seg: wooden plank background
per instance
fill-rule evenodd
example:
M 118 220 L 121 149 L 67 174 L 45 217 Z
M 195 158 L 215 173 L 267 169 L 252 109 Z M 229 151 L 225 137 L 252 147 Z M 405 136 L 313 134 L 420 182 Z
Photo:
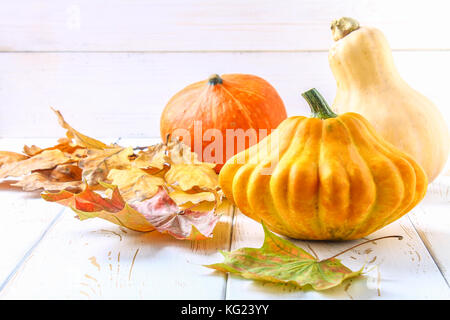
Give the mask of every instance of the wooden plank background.
M 277 0 L 223 1 L 177 0 L 132 1 L 118 0 L 105 1 L 93 0 L 64 2 L 52 0 L 48 1 L 16 1 L 1 5 L 0 16 L 0 130 L 0 137 L 52 137 L 58 134 L 58 126 L 48 106 L 58 108 L 75 125 L 97 137 L 155 137 L 159 135 L 157 123 L 161 112 L 170 97 L 189 83 L 205 79 L 212 73 L 252 73 L 265 78 L 278 90 L 287 107 L 289 115 L 309 114 L 300 92 L 316 86 L 331 103 L 335 93 L 335 82 L 328 67 L 327 52 L 332 42 L 329 24 L 331 20 L 345 15 L 357 18 L 364 24 L 376 26 L 384 31 L 394 51 L 395 60 L 404 78 L 437 104 L 446 119 L 450 123 L 450 108 L 447 96 L 447 78 L 450 73 L 450 27 L 447 22 L 448 1 L 396 1 L 325 0 L 315 1 Z
M 31 1 L 20 0 L 0 3 L 0 150 L 20 150 L 25 142 L 48 146 L 63 133 L 49 107 L 57 107 L 75 128 L 91 136 L 113 141 L 120 137 L 124 143 L 140 144 L 158 140 L 159 134 L 159 115 L 170 97 L 190 83 L 204 79 L 213 73 L 251 73 L 265 78 L 278 90 L 286 105 L 289 115 L 310 114 L 299 93 L 312 87 L 317 87 L 331 104 L 335 94 L 335 82 L 328 66 L 327 53 L 332 41 L 329 27 L 331 20 L 344 16 L 356 17 L 362 24 L 376 26 L 384 32 L 392 47 L 396 65 L 407 82 L 434 101 L 449 124 L 448 76 L 450 72 L 449 2 L 445 0 L 341 0 L 219 0 L 212 1 L 190 0 L 113 0 Z M 404 241 L 380 242 L 368 249 L 352 250 L 342 258 L 348 266 L 357 268 L 369 260 L 374 268 L 366 279 L 359 279 L 326 293 L 293 290 L 282 286 L 263 285 L 213 272 L 200 265 L 221 260 L 217 250 L 262 245 L 262 231 L 259 225 L 231 208 L 226 213 L 213 241 L 182 242 L 154 233 L 145 235 L 127 231 L 103 221 L 94 220 L 81 223 L 73 219 L 73 212 L 40 200 L 38 192 L 25 194 L 10 189 L 7 181 L 1 184 L 0 200 L 1 206 L 0 243 L 8 244 L 0 261 L 0 299 L 21 298 L 93 298 L 270 299 L 351 299 L 432 298 L 449 299 L 450 261 L 448 250 L 450 219 L 449 212 L 450 177 L 443 175 L 429 187 L 426 199 L 407 216 L 369 237 L 401 233 Z M 347 247 L 350 243 L 297 242 L 325 257 Z
M 56 0 L 40 1 L 28 1 L 20 0 L 3 5 L 0 14 L 1 51 L 113 51 L 117 52 L 142 51 L 294 51 L 327 50 L 331 41 L 329 26 L 331 20 L 344 16 L 352 16 L 359 19 L 363 24 L 378 25 L 388 36 L 394 49 L 450 49 L 450 40 L 447 36 L 448 5 L 446 1 L 432 0 L 376 0 L 301 0 L 217 0 L 213 1 L 193 0 L 154 0 L 150 1 L 136 0 L 76 0 L 65 2 Z

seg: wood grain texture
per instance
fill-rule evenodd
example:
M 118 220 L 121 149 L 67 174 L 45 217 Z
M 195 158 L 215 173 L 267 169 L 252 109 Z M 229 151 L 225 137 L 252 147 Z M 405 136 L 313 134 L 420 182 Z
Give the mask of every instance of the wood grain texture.
M 248 73 L 262 76 L 275 87 L 284 101 L 289 115 L 309 115 L 307 103 L 300 97 L 300 93 L 315 86 L 331 104 L 336 91 L 334 79 L 329 68 L 326 52 L 279 53 L 269 53 L 66 53 L 0 53 L 0 137 L 53 137 L 62 132 L 49 106 L 59 109 L 70 124 L 86 134 L 98 137 L 159 137 L 159 120 L 161 112 L 171 96 L 190 83 L 204 79 L 214 73 Z M 450 124 L 450 109 L 447 93 L 447 82 L 443 80 L 450 74 L 450 52 L 395 52 L 394 57 L 402 76 L 415 88 L 433 100 Z
M 62 207 L 57 205 L 44 203 L 40 197 L 40 192 L 23 192 L 21 188 L 10 186 L 15 180 L 10 178 L 0 181 L 0 240 L 2 256 L 0 260 L 0 290 L 8 281 L 14 270 L 31 252 L 32 247 L 42 238 L 62 211 Z M 35 143 L 43 146 L 47 146 L 51 145 L 51 140 L 47 139 L 7 139 L 9 140 L 0 139 L 0 150 L 5 150 L 17 152 L 21 152 L 23 145 L 29 143 Z
M 450 291 L 442 275 L 407 217 L 403 218 L 370 235 L 367 239 L 390 235 L 403 235 L 403 240 L 399 241 L 395 239 L 377 241 L 376 244 L 371 243 L 354 249 L 339 257 L 345 265 L 356 271 L 365 264 L 367 273 L 362 277 L 345 281 L 343 285 L 323 292 L 317 292 L 306 288 L 300 289 L 285 285 L 279 285 L 250 281 L 230 274 L 227 284 L 227 299 L 372 299 L 450 299 Z M 233 236 L 232 249 L 244 247 L 260 247 L 263 242 L 264 234 L 260 224 L 240 213 L 235 216 L 233 228 Z M 291 240 L 312 254 L 317 254 L 320 259 L 329 257 L 361 241 L 330 242 L 326 241 L 305 241 Z
M 448 1 L 430 0 L 425 3 L 420 0 L 376 1 L 362 0 L 308 0 L 304 1 L 290 0 L 219 0 L 213 1 L 191 0 L 155 0 L 151 1 L 133 0 L 75 0 L 68 2 L 52 1 L 17 1 L 1 4 L 0 17 L 0 50 L 5 51 L 220 51 L 326 50 L 332 40 L 329 28 L 331 20 L 346 16 L 351 16 L 360 20 L 362 24 L 374 25 L 385 31 L 394 49 L 450 49 L 450 38 L 445 36 L 448 30 L 447 17 L 449 6 Z
M 450 228 L 450 216 L 449 212 L 450 204 L 450 176 L 446 175 L 441 175 L 429 186 L 427 195 L 417 209 L 409 216 L 422 240 L 430 253 L 431 253 L 436 263 L 446 279 L 448 284 L 450 283 L 450 256 L 449 252 Z

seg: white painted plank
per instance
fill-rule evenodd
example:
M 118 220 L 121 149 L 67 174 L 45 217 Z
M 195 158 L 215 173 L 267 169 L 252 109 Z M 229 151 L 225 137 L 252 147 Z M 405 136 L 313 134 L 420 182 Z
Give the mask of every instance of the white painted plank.
M 32 247 L 44 234 L 53 220 L 57 218 L 62 209 L 60 206 L 43 201 L 40 197 L 40 192 L 24 192 L 19 188 L 10 186 L 12 179 L 0 180 L 0 240 L 2 251 L 2 257 L 0 260 L 0 289 L 18 264 L 24 258 Z M 50 146 L 53 141 L 49 139 L 0 139 L 0 150 L 4 150 L 20 152 L 24 144 L 33 142 L 41 146 Z
M 346 281 L 342 286 L 321 292 L 316 292 L 308 289 L 302 290 L 283 285 L 277 285 L 246 280 L 233 275 L 230 276 L 227 285 L 227 299 L 373 299 L 450 299 L 450 291 L 444 279 L 408 218 L 404 217 L 398 221 L 370 235 L 367 239 L 390 235 L 400 235 L 404 237 L 401 241 L 395 239 L 378 241 L 374 244 L 369 244 L 354 249 L 339 257 L 345 265 L 354 270 L 359 270 L 365 263 L 369 271 L 366 276 Z M 243 247 L 260 247 L 263 242 L 263 232 L 260 224 L 239 213 L 235 218 L 233 230 L 232 250 Z M 291 240 L 309 252 L 308 244 L 321 259 L 329 257 L 362 241 L 331 242 Z
M 205 79 L 212 73 L 248 73 L 262 76 L 275 87 L 284 101 L 289 115 L 308 115 L 307 105 L 299 94 L 312 87 L 318 88 L 330 103 L 335 96 L 335 81 L 329 69 L 326 52 L 278 53 L 116 53 L 0 53 L 0 137 L 53 137 L 63 133 L 49 107 L 60 109 L 68 122 L 83 133 L 96 137 L 146 137 L 159 136 L 159 116 L 170 97 L 190 83 Z M 450 71 L 450 52 L 396 52 L 394 56 L 401 73 L 408 82 L 436 103 L 450 124 L 450 115 L 446 80 Z
M 219 259 L 218 249 L 228 249 L 232 206 L 229 211 L 222 218 L 215 230 L 215 238 L 201 241 L 181 241 L 157 232 L 141 233 L 127 230 L 100 219 L 94 219 L 81 222 L 73 218 L 74 214 L 70 209 L 66 210 L 61 218 L 39 245 L 0 294 L 0 299 L 224 299 L 226 281 L 224 276 L 211 277 L 208 269 L 202 266 Z
M 220 0 L 212 1 L 190 0 L 156 0 L 150 1 L 132 0 L 73 0 L 69 2 L 52 1 L 11 1 L 2 3 L 0 10 L 0 50 L 6 51 L 137 51 L 168 50 L 172 51 L 227 50 L 326 50 L 331 40 L 329 26 L 331 21 L 342 16 L 352 16 L 359 19 L 363 24 L 374 25 L 385 31 L 393 47 L 399 49 L 436 48 L 450 48 L 450 39 L 446 35 L 449 29 L 447 22 L 448 2 L 441 0 L 430 0 L 425 3 L 420 0 L 377 1 L 363 0 L 308 0 L 304 1 L 288 0 Z
M 442 175 L 429 186 L 428 192 L 425 198 L 416 210 L 409 216 L 422 240 L 433 257 L 449 284 L 450 282 L 450 252 L 449 248 L 450 236 L 450 176 Z

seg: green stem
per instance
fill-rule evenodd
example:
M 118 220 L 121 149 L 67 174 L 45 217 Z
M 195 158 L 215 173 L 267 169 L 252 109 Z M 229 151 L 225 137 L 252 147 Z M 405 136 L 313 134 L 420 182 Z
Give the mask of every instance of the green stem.
M 208 79 L 208 83 L 211 85 L 215 85 L 224 83 L 223 82 L 223 79 L 217 74 L 215 74 L 211 75 Z
M 319 92 L 314 88 L 302 93 L 303 98 L 307 101 L 311 109 L 313 116 L 317 118 L 322 119 L 334 118 L 339 116 L 333 112 L 325 100 Z

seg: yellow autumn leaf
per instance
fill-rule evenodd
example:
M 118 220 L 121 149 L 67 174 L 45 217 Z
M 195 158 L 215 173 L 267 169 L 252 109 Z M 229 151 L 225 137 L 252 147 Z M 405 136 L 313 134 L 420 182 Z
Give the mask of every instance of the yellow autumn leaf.
M 133 166 L 137 168 L 143 169 L 152 168 L 163 169 L 165 165 L 168 161 L 168 158 L 166 154 L 166 147 L 163 143 L 152 146 L 148 146 L 148 150 L 140 152 L 137 157 L 133 162 Z
M 16 162 L 24 160 L 28 158 L 28 156 L 13 152 L 7 151 L 0 151 L 0 167 L 7 164 Z
M 71 190 L 75 191 L 81 189 L 82 184 L 82 180 L 64 181 L 60 181 L 53 179 L 45 173 L 39 172 L 34 172 L 22 178 L 21 180 L 11 186 L 17 186 L 22 187 L 23 190 L 27 191 L 31 191 L 35 190 L 42 189 L 49 191 Z
M 67 130 L 66 134 L 69 139 L 75 139 L 76 143 L 80 146 L 85 147 L 91 149 L 104 149 L 109 148 L 111 147 L 98 140 L 94 139 L 82 134 L 71 127 L 65 120 L 62 115 L 59 111 L 52 108 L 52 109 L 55 113 L 57 115 L 59 124 L 65 129 Z
M 147 150 L 140 152 L 133 163 L 133 166 L 141 169 L 154 168 L 162 169 L 174 164 L 201 164 L 213 168 L 217 165 L 210 163 L 204 163 L 198 160 L 196 153 L 191 151 L 190 147 L 177 139 L 173 139 L 166 143 L 161 143 L 147 147 Z
M 111 184 L 117 186 L 123 198 L 128 202 L 142 201 L 155 195 L 158 191 L 160 186 L 164 186 L 165 182 L 162 178 L 150 175 L 138 168 L 123 169 L 125 170 L 111 169 L 107 177 Z
M 27 155 L 32 156 L 36 155 L 46 150 L 49 150 L 58 149 L 64 152 L 73 154 L 74 153 L 84 149 L 84 147 L 82 147 L 72 142 L 72 140 L 67 138 L 60 138 L 59 140 L 58 138 L 58 142 L 59 143 L 54 146 L 46 148 L 43 149 L 35 145 L 27 146 L 26 144 L 23 148 L 23 152 Z
M 165 175 L 165 180 L 172 186 L 180 189 L 184 191 L 187 191 L 197 187 L 201 189 L 214 190 L 218 189 L 218 177 L 215 171 L 209 166 L 202 163 L 196 164 L 190 164 L 180 163 L 178 164 L 172 164 L 169 170 Z
M 202 192 L 188 193 L 181 190 L 173 190 L 173 191 L 169 193 L 170 198 L 174 200 L 176 204 L 180 206 L 186 204 L 188 205 L 186 206 L 191 206 L 197 204 L 201 202 L 214 202 L 216 199 L 214 193 L 210 192 Z
M 134 154 L 132 147 L 125 148 L 118 147 L 101 150 L 97 149 L 87 149 L 87 157 L 79 161 L 79 167 L 83 169 L 82 175 L 84 180 L 90 185 L 97 185 L 99 181 L 105 181 L 110 170 L 115 169 L 126 169 L 130 168 L 131 164 L 129 157 Z
M 52 150 L 46 150 L 34 156 L 21 161 L 13 162 L 3 165 L 0 169 L 0 178 L 4 178 L 10 176 L 15 177 L 19 177 L 23 175 L 31 172 L 35 170 L 40 170 L 53 168 L 58 165 L 61 164 L 72 162 L 74 161 L 70 154 L 67 154 L 57 149 Z

